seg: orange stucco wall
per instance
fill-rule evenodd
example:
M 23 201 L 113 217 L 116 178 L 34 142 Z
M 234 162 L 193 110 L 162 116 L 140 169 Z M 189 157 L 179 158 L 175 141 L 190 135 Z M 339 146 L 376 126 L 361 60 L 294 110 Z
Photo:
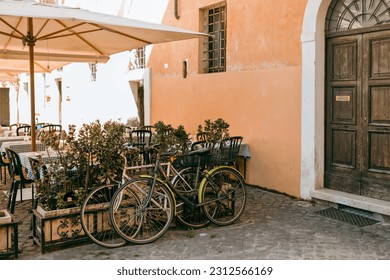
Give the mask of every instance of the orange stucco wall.
M 230 124 L 230 135 L 243 135 L 245 142 L 249 144 L 251 156 L 247 163 L 247 179 L 248 183 L 287 193 L 299 197 L 300 178 L 301 92 L 301 32 L 306 0 L 227 0 L 227 71 L 223 73 L 201 74 L 199 68 L 199 48 L 200 40 L 196 39 L 167 44 L 155 45 L 148 63 L 152 74 L 152 92 L 151 111 L 152 123 L 162 120 L 175 126 L 183 123 L 188 132 L 195 134 L 198 124 L 203 124 L 205 119 L 222 118 Z M 171 0 L 164 18 L 164 23 L 192 30 L 200 30 L 199 9 L 220 1 L 205 0 L 180 1 L 180 20 L 174 18 L 173 0 Z M 184 60 L 188 61 L 188 77 L 183 79 L 182 68 Z

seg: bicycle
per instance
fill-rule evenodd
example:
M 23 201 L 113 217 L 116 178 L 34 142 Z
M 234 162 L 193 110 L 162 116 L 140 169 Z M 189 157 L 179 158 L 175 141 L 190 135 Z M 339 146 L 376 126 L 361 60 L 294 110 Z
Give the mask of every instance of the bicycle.
M 161 158 L 172 156 L 176 153 L 159 151 L 157 146 L 150 148 L 155 150 L 157 154 L 153 170 L 153 175 L 142 175 L 131 180 L 117 190 L 112 198 L 109 211 L 111 216 L 112 225 L 122 238 L 132 243 L 141 244 L 152 242 L 163 236 L 171 224 L 177 207 L 176 198 L 180 199 L 188 208 L 194 211 L 203 211 L 208 220 L 217 225 L 229 225 L 235 222 L 243 212 L 246 201 L 245 181 L 242 175 L 234 167 L 219 165 L 205 172 L 201 171 L 201 159 L 209 158 L 210 149 L 205 148 L 190 152 L 189 156 L 199 157 L 196 172 L 188 176 L 180 176 L 178 180 L 187 186 L 191 186 L 192 190 L 196 190 L 197 201 L 190 199 L 179 190 L 178 183 L 174 184 L 174 180 L 170 180 L 165 172 L 161 163 Z
M 127 158 L 122 154 L 124 161 L 123 172 L 121 178 L 121 182 L 116 182 L 115 184 L 103 185 L 95 188 L 87 194 L 80 209 L 80 219 L 85 234 L 95 243 L 101 246 L 109 248 L 117 248 L 126 245 L 128 242 L 119 235 L 112 226 L 110 219 L 109 208 L 112 197 L 116 190 L 130 180 L 130 176 L 126 172 L 133 168 L 129 166 Z M 125 144 L 124 148 L 134 149 L 131 145 Z
M 101 246 L 109 248 L 115 248 L 123 246 L 127 244 L 127 241 L 120 236 L 112 226 L 109 211 L 109 205 L 116 190 L 127 184 L 133 174 L 127 174 L 130 173 L 135 173 L 132 171 L 145 170 L 154 166 L 151 164 L 147 164 L 150 159 L 150 155 L 145 153 L 139 153 L 139 149 L 130 144 L 124 145 L 130 150 L 135 151 L 140 157 L 135 165 L 130 165 L 126 156 L 122 155 L 124 159 L 122 178 L 121 182 L 114 184 L 99 186 L 88 193 L 81 206 L 80 213 L 82 227 L 86 235 L 95 243 Z M 179 184 L 183 175 L 169 163 L 161 163 L 167 166 L 167 171 L 168 177 L 172 177 L 175 184 Z M 196 228 L 207 225 L 209 221 L 202 221 L 202 225 L 187 222 L 185 218 L 178 217 L 178 220 L 183 224 Z M 132 199 L 135 200 L 134 205 L 140 205 L 139 199 L 136 195 L 132 194 L 128 202 Z M 184 184 L 182 188 L 184 192 L 188 189 Z

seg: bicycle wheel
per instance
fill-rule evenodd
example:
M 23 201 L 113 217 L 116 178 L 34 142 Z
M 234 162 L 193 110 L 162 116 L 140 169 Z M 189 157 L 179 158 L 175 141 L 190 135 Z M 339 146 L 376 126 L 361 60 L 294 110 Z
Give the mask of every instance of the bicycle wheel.
M 176 199 L 176 218 L 179 223 L 184 226 L 192 228 L 197 229 L 207 226 L 210 222 L 210 221 L 204 213 L 203 207 L 195 207 L 187 204 L 177 196 Z M 182 170 L 176 175 L 172 181 L 174 188 L 191 201 L 197 204 L 198 200 L 198 196 L 197 189 L 195 185 L 196 176 L 196 172 L 191 168 L 187 168 Z
M 116 248 L 124 245 L 128 242 L 119 236 L 114 229 L 110 220 L 109 209 L 111 198 L 118 187 L 113 185 L 104 185 L 93 190 L 88 194 L 81 207 L 80 215 L 81 219 L 81 223 L 84 231 L 90 238 L 94 242 L 99 245 L 109 248 Z
M 202 181 L 200 188 L 200 203 L 204 204 L 203 208 L 206 215 L 210 221 L 217 225 L 229 225 L 235 222 L 240 216 L 245 208 L 246 198 L 245 181 L 238 171 L 229 167 L 217 167 L 209 172 Z
M 168 229 L 173 219 L 175 206 L 174 200 L 170 191 L 162 182 L 158 181 L 155 183 L 153 192 L 150 201 L 146 204 L 147 195 L 149 194 L 153 180 L 150 178 L 136 178 L 129 181 L 116 191 L 112 200 L 110 207 L 110 213 L 113 223 L 114 229 L 118 232 L 121 237 L 130 242 L 137 244 L 144 244 L 152 242 L 163 236 Z M 133 199 L 136 195 L 136 201 Z

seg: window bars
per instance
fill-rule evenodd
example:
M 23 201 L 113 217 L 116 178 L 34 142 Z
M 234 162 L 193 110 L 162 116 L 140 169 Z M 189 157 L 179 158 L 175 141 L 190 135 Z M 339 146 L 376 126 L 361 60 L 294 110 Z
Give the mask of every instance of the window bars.
M 224 2 L 212 6 L 207 8 L 203 10 L 204 20 L 204 32 L 214 36 L 205 39 L 203 49 L 203 65 L 205 73 L 224 72 L 226 71 L 226 39 L 227 35 L 226 33 L 227 29 L 226 14 L 226 6 Z

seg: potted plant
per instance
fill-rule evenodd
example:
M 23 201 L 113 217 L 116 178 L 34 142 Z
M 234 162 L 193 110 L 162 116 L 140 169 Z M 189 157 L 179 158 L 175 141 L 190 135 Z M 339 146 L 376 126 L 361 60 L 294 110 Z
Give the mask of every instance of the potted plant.
M 37 209 L 33 211 L 34 218 L 33 235 L 35 241 L 41 245 L 43 252 L 48 245 L 66 241 L 76 240 L 85 236 L 80 223 L 79 208 L 88 192 L 94 187 L 104 184 L 111 184 L 115 181 L 119 181 L 122 174 L 123 163 L 121 155 L 125 140 L 123 136 L 125 126 L 115 121 L 108 121 L 102 124 L 98 121 L 82 125 L 77 134 L 75 125 L 69 126 L 68 134 L 64 140 L 60 140 L 60 135 L 50 132 L 42 135 L 40 139 L 46 146 L 50 164 L 44 165 L 41 157 L 36 165 L 42 168 L 32 168 L 35 172 L 35 182 L 38 204 Z
M 212 143 L 213 144 L 215 144 L 222 139 L 229 136 L 229 124 L 221 118 L 212 121 L 209 119 L 204 120 L 204 126 L 200 125 L 198 127 L 198 134 L 202 134 L 206 135 L 206 140 Z
M 12 221 L 12 217 L 10 213 L 9 214 L 8 210 L 0 210 L 0 224 L 3 224 L 8 223 Z
M 190 139 L 189 137 L 189 133 L 187 133 L 183 125 L 179 125 L 179 126 L 175 128 L 171 124 L 166 124 L 162 121 L 159 121 L 154 124 L 155 132 L 152 139 L 152 143 L 156 143 L 161 144 L 161 149 L 168 149 L 172 148 L 177 149 L 179 153 L 184 154 L 188 149 Z
M 15 255 L 16 258 L 18 253 L 17 246 L 18 232 L 17 227 L 17 223 L 13 221 L 13 217 L 9 212 L 8 210 L 0 210 L 0 257 L 2 256 Z

